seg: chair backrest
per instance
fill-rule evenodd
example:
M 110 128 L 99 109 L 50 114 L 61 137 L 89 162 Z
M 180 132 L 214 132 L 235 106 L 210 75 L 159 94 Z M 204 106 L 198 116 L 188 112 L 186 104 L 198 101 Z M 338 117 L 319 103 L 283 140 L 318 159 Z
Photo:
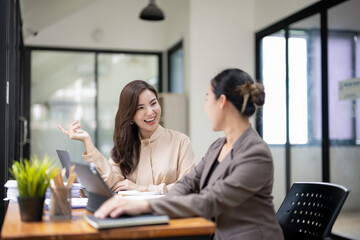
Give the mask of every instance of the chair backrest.
M 331 233 L 332 227 L 350 191 L 346 188 L 342 186 L 330 183 L 316 182 L 295 182 L 292 186 L 285 198 L 277 213 L 277 217 L 283 231 L 285 239 L 321 239 L 327 236 Z

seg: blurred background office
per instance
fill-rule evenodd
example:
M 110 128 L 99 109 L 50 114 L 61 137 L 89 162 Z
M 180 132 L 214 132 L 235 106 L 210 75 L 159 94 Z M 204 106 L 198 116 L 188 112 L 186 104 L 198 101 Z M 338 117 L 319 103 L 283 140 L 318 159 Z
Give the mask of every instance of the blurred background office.
M 75 120 L 79 120 L 83 126 L 92 136 L 98 148 L 107 156 L 112 146 L 113 122 L 121 89 L 128 82 L 135 79 L 146 80 L 159 91 L 163 112 L 162 124 L 166 127 L 181 131 L 190 136 L 197 161 L 201 159 L 207 148 L 221 134 L 212 132 L 209 122 L 203 109 L 206 90 L 211 77 L 225 68 L 234 67 L 243 69 L 264 83 L 267 96 L 263 111 L 252 119 L 252 123 L 270 146 L 274 157 L 275 169 L 274 200 L 277 210 L 291 184 L 297 181 L 327 181 L 347 186 L 351 191 L 339 219 L 338 231 L 360 238 L 359 222 L 360 214 L 360 145 L 360 44 L 358 40 L 360 29 L 360 1 L 354 0 L 303 1 L 289 0 L 156 0 L 156 4 L 166 17 L 158 22 L 140 19 L 140 12 L 149 4 L 149 0 L 13 0 L 1 0 L 1 58 L 0 62 L 1 76 L 1 144 L 2 185 L 8 178 L 7 169 L 13 159 L 48 154 L 57 160 L 55 149 L 69 149 L 74 161 L 82 161 L 81 155 L 84 150 L 81 144 L 67 139 L 56 128 L 56 123 L 65 126 Z M 350 221 L 350 228 L 340 225 L 341 221 Z M 6 206 L 1 206 L 2 219 Z

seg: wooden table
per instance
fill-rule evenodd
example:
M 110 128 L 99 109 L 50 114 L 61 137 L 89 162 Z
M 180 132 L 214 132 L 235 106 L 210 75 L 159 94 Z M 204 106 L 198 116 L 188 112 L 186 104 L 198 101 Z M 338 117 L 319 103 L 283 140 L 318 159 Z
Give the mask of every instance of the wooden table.
M 14 239 L 66 239 L 70 240 L 93 239 L 146 239 L 150 238 L 155 239 L 209 239 L 211 235 L 215 232 L 215 224 L 203 218 L 193 218 L 171 219 L 168 225 L 160 225 L 120 228 L 115 228 L 102 230 L 98 230 L 92 227 L 83 219 L 83 215 L 88 214 L 87 210 L 83 209 L 73 209 L 72 214 L 72 219 L 64 221 L 49 221 L 49 214 L 46 210 L 42 222 L 21 222 L 19 208 L 17 202 L 10 201 L 3 224 L 1 234 L 1 239 L 7 240 Z

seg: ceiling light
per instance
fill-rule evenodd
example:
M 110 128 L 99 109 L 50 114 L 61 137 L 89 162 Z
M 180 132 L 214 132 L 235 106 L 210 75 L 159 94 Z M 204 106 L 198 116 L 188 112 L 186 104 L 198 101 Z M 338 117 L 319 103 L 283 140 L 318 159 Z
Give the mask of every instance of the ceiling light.
M 164 19 L 164 15 L 161 9 L 157 7 L 156 3 L 155 5 L 155 0 L 150 0 L 150 3 L 141 11 L 140 16 L 141 19 L 151 21 L 160 21 Z

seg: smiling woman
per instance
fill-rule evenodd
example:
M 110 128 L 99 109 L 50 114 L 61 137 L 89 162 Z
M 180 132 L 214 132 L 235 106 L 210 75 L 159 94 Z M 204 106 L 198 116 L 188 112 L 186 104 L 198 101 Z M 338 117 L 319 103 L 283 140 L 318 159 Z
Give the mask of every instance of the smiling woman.
M 153 91 L 147 89 L 140 94 L 139 99 L 137 111 L 134 117 L 134 121 L 139 128 L 140 135 L 143 139 L 150 138 L 157 128 L 159 124 L 159 120 L 161 115 L 161 108 L 158 102 L 158 98 Z
M 127 84 L 123 89 L 120 95 L 119 107 L 115 119 L 115 126 L 113 138 L 114 146 L 111 152 L 109 161 L 102 155 L 94 145 L 89 134 L 82 129 L 78 121 L 76 121 L 69 125 L 68 131 L 64 130 L 61 126 L 58 126 L 61 131 L 72 139 L 79 140 L 83 142 L 86 148 L 83 158 L 87 162 L 93 162 L 104 179 L 112 190 L 116 192 L 123 190 L 160 191 L 163 195 L 171 188 L 174 183 L 194 167 L 194 154 L 190 144 L 190 138 L 183 133 L 163 128 L 159 123 L 161 115 L 161 108 L 158 101 L 158 95 L 155 89 L 144 81 L 136 80 Z

